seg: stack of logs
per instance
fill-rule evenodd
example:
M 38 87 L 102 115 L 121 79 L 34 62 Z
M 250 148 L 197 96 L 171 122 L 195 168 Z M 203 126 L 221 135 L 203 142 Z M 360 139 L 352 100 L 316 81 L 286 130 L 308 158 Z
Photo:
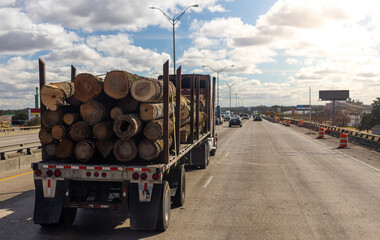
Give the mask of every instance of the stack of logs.
M 112 161 L 116 160 L 121 162 L 138 161 L 148 161 L 161 162 L 163 147 L 163 82 L 160 80 L 142 77 L 123 71 L 111 71 L 105 76 L 104 80 L 87 73 L 78 74 L 73 82 L 65 82 L 46 84 L 41 88 L 41 101 L 47 108 L 42 117 L 42 125 L 39 136 L 43 148 L 43 159 L 49 160 L 57 158 L 69 160 L 76 159 L 83 162 L 96 161 Z M 181 96 L 181 114 L 180 121 L 181 125 L 180 136 L 180 143 L 188 143 L 188 137 L 190 133 L 190 102 L 187 97 Z M 175 86 L 169 81 L 169 146 L 173 143 L 175 107 Z M 207 121 L 207 116 L 204 112 L 205 108 L 205 100 L 201 95 L 199 110 L 199 133 L 202 133 Z

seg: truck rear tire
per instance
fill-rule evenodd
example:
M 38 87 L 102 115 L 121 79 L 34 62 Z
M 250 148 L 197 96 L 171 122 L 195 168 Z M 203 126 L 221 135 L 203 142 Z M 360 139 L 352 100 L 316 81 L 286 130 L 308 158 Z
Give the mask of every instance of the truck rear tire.
M 177 188 L 175 196 L 173 197 L 172 198 L 173 205 L 177 207 L 181 207 L 183 206 L 185 202 L 186 190 L 186 178 L 184 166 L 182 166 L 180 170 L 180 174 Z
M 170 189 L 169 185 L 167 181 L 163 181 L 162 193 L 161 198 L 157 223 L 156 230 L 164 232 L 165 231 L 166 231 L 169 226 L 170 219 L 171 199 L 170 193 Z
M 207 167 L 209 163 L 210 151 L 208 147 L 208 145 L 206 142 L 204 145 L 205 150 L 204 153 L 205 151 L 204 163 L 200 165 L 201 170 L 202 169 L 206 169 L 206 167 Z

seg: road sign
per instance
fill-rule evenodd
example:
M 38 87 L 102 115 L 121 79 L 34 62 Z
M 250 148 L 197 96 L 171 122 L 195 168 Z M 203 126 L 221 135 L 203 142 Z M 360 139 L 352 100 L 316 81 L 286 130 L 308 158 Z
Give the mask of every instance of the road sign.
M 349 90 L 320 90 L 319 93 L 319 99 L 324 100 L 345 100 L 349 98 Z
M 295 109 L 300 110 L 310 110 L 310 105 L 306 104 L 308 105 L 304 104 L 306 105 L 297 105 L 297 108 Z

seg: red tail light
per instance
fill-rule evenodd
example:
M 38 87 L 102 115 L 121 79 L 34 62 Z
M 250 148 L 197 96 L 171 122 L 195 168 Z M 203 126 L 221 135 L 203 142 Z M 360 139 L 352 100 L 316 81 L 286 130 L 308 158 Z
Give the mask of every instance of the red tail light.
M 106 177 L 108 175 L 106 173 L 102 173 L 102 177 Z
M 42 172 L 41 170 L 37 169 L 35 171 L 35 175 L 37 176 L 41 176 Z
M 139 174 L 135 172 L 136 173 L 133 173 L 132 177 L 135 181 L 136 180 L 139 178 Z
M 90 171 L 89 173 L 88 171 L 86 174 L 87 177 L 90 177 L 91 175 Z
M 146 180 L 147 178 L 147 174 L 143 173 L 142 173 L 140 177 L 142 180 Z
M 54 173 L 55 177 L 60 177 L 61 175 L 61 171 L 60 170 L 56 170 Z
M 98 177 L 99 175 L 98 171 L 97 173 L 96 171 L 94 174 L 95 177 Z
M 48 177 L 52 177 L 53 175 L 53 171 L 52 170 L 48 170 L 46 173 Z
M 153 180 L 158 180 L 159 178 L 159 174 L 156 173 L 152 175 Z

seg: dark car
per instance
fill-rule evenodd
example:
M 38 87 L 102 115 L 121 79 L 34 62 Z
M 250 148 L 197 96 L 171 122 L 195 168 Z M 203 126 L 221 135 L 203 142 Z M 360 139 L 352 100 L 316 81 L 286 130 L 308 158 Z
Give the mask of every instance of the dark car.
M 237 116 L 232 118 L 231 118 L 229 122 L 229 127 L 231 127 L 233 125 L 240 125 L 238 126 L 242 127 L 242 123 L 241 119 Z
M 262 119 L 260 115 L 256 115 L 254 118 L 254 121 L 262 121 Z

